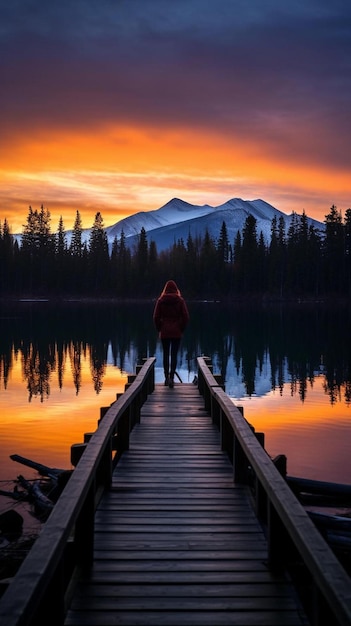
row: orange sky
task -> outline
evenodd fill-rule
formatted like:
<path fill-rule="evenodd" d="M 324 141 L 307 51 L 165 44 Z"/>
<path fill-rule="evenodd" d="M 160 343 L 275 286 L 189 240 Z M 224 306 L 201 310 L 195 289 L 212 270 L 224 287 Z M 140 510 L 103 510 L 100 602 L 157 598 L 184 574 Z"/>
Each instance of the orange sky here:
<path fill-rule="evenodd" d="M 250 142 L 234 144 L 224 138 L 211 133 L 174 129 L 159 134 L 158 129 L 138 128 L 101 129 L 90 135 L 72 132 L 68 135 L 52 132 L 42 137 L 19 137 L 5 148 L 6 159 L 0 157 L 1 219 L 7 218 L 13 232 L 21 232 L 30 205 L 38 209 L 42 203 L 51 211 L 52 229 L 56 229 L 61 214 L 67 229 L 72 228 L 77 208 L 81 212 L 84 228 L 90 228 L 97 210 L 101 211 L 106 227 L 132 213 L 158 208 L 175 196 L 195 204 L 209 204 L 216 206 L 233 197 L 248 199 L 262 198 L 287 213 L 305 209 L 308 215 L 322 221 L 337 197 L 341 200 L 338 207 L 346 209 L 350 186 L 350 177 L 348 172 L 330 170 L 307 163 L 301 164 L 291 161 L 288 156 L 283 160 L 267 159 L 263 147 Z"/>
<path fill-rule="evenodd" d="M 206 0 L 182 0 L 165 11 L 157 0 L 111 3 L 106 0 L 99 2 L 47 4 L 33 0 L 31 10 L 16 11 L 15 5 L 0 9 L 1 96 L 0 106 L 0 220 L 7 218 L 13 232 L 21 232 L 30 205 L 37 209 L 42 204 L 51 211 L 53 232 L 62 214 L 66 230 L 72 228 L 77 208 L 81 213 L 84 228 L 91 228 L 96 211 L 101 211 L 106 227 L 134 212 L 157 209 L 176 196 L 190 203 L 216 206 L 236 196 L 248 200 L 260 198 L 288 214 L 295 211 L 323 221 L 333 203 L 344 213 L 351 205 L 351 159 L 349 145 L 351 114 L 351 80 L 347 60 L 350 56 L 349 6 L 345 3 L 311 0 L 291 6 L 276 0 L 233 3 L 221 0 L 221 12 Z"/>

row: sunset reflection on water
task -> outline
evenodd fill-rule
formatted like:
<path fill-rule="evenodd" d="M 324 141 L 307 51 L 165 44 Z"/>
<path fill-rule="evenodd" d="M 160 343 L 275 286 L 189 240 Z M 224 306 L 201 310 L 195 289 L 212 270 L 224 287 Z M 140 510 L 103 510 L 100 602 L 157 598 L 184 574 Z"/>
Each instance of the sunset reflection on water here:
<path fill-rule="evenodd" d="M 349 342 L 351 319 L 347 311 L 315 307 L 234 308 L 215 303 L 189 302 L 191 321 L 182 341 L 177 370 L 185 383 L 191 383 L 196 373 L 196 357 L 204 353 L 212 359 L 214 373 L 222 375 L 227 392 L 235 403 L 243 406 L 246 419 L 260 432 L 265 433 L 265 448 L 270 456 L 286 455 L 289 475 L 351 484 L 351 456 L 348 449 L 351 436 L 351 370 Z M 84 433 L 96 430 L 101 407 L 109 406 L 124 389 L 127 377 L 145 357 L 156 355 L 155 382 L 163 382 L 162 352 L 152 321 L 152 302 L 106 304 L 68 303 L 59 307 L 46 304 L 25 304 L 4 310 L 0 322 L 0 480 L 2 489 L 13 489 L 16 477 L 21 473 L 27 478 L 38 478 L 37 473 L 10 460 L 10 454 L 18 454 L 49 466 L 70 470 L 70 449 L 72 444 L 83 442 Z M 0 507 L 6 508 L 9 499 L 1 496 Z"/>
<path fill-rule="evenodd" d="M 29 402 L 29 393 L 24 379 L 21 358 L 14 359 L 6 389 L 2 382 L 0 390 L 0 439 L 1 445 L 0 468 L 0 481 L 12 480 L 20 473 L 25 473 L 26 477 L 37 476 L 36 472 L 15 463 L 9 459 L 9 455 L 17 454 L 50 466 L 66 469 L 70 469 L 70 444 L 82 442 L 84 433 L 94 431 L 100 416 L 100 407 L 109 405 L 116 400 L 116 393 L 123 393 L 128 374 L 113 365 L 106 364 L 102 379 L 101 390 L 97 394 L 92 378 L 90 354 L 88 348 L 81 360 L 80 374 L 81 378 L 80 388 L 78 394 L 73 378 L 71 369 L 66 366 L 62 387 L 59 387 L 56 371 L 52 371 L 49 378 L 50 392 L 48 396 L 32 395 Z"/>
<path fill-rule="evenodd" d="M 234 399 L 234 403 L 244 407 L 244 417 L 255 427 L 256 431 L 265 432 L 265 448 L 272 458 L 282 453 L 287 456 L 287 466 L 288 474 L 308 478 L 336 482 L 351 483 L 351 458 L 350 451 L 351 429 L 351 406 L 343 401 L 342 388 L 339 401 L 333 404 L 326 402 L 325 381 L 324 375 L 315 377 L 314 384 L 309 387 L 303 403 L 297 394 L 291 394 L 291 384 L 285 383 L 281 394 L 279 390 L 271 391 L 263 396 L 256 396 Z"/>

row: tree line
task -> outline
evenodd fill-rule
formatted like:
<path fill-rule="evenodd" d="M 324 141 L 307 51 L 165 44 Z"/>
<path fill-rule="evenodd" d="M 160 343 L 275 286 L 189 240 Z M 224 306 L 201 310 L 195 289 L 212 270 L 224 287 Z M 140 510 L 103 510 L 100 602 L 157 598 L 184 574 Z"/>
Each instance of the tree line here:
<path fill-rule="evenodd" d="M 187 297 L 205 298 L 267 295 L 281 298 L 298 297 L 351 296 L 351 209 L 347 209 L 344 217 L 334 204 L 325 218 L 325 228 L 323 233 L 310 224 L 305 212 L 293 215 L 288 230 L 283 216 L 272 219 L 270 242 L 265 241 L 262 231 L 258 234 L 256 219 L 250 214 L 246 219 L 242 232 L 238 231 L 234 241 L 229 241 L 227 225 L 223 222 L 217 237 L 212 237 L 207 230 L 202 236 L 193 237 L 189 232 L 187 240 L 180 239 L 167 249 L 159 252 L 151 235 L 142 228 L 133 249 L 129 247 L 124 233 L 115 238 L 110 250 L 101 212 L 97 212 L 87 241 L 83 241 L 83 229 L 81 216 L 77 210 L 72 232 L 69 239 L 61 217 L 56 232 L 52 233 L 50 212 L 42 205 L 39 211 L 30 207 L 20 241 L 12 235 L 10 225 L 6 219 L 0 225 L 0 296 L 67 297 L 65 296 L 132 298 L 155 296 L 168 278 L 173 277 Z"/>

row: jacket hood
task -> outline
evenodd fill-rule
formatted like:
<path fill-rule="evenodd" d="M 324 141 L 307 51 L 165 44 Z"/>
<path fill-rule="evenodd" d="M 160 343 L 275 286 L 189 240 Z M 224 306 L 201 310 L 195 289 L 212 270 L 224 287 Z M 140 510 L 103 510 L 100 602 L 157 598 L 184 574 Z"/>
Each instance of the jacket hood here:
<path fill-rule="evenodd" d="M 162 295 L 171 294 L 175 294 L 180 295 L 180 292 L 174 280 L 169 280 L 165 285 L 164 289 L 163 290 Z"/>

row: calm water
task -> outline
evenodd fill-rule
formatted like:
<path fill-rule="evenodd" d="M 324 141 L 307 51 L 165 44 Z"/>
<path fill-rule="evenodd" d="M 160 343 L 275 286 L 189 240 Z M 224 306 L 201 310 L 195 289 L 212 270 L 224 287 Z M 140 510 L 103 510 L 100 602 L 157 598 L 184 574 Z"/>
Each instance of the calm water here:
<path fill-rule="evenodd" d="M 178 371 L 184 382 L 191 382 L 196 372 L 196 356 L 203 354 L 212 357 L 215 373 L 221 373 L 225 380 L 226 390 L 236 403 L 244 407 L 245 417 L 260 431 L 265 433 L 265 446 L 270 455 L 287 454 L 289 474 L 325 480 L 351 483 L 351 375 L 350 314 L 347 309 L 330 310 L 321 305 L 300 304 L 293 307 L 231 307 L 218 303 L 189 303 L 191 322 L 182 342 Z M 83 440 L 84 433 L 95 430 L 101 406 L 108 406 L 123 389 L 127 376 L 145 356 L 157 355 L 156 382 L 163 380 L 161 353 L 152 322 L 153 302 L 140 304 L 100 305 L 72 303 L 53 307 L 48 303 L 21 303 L 0 306 L 0 489 L 13 489 L 13 481 L 20 472 L 29 479 L 37 474 L 10 460 L 8 455 L 16 453 L 54 467 L 70 468 L 70 445 Z M 10 500 L 0 495 L 0 510 L 8 509 Z"/>

